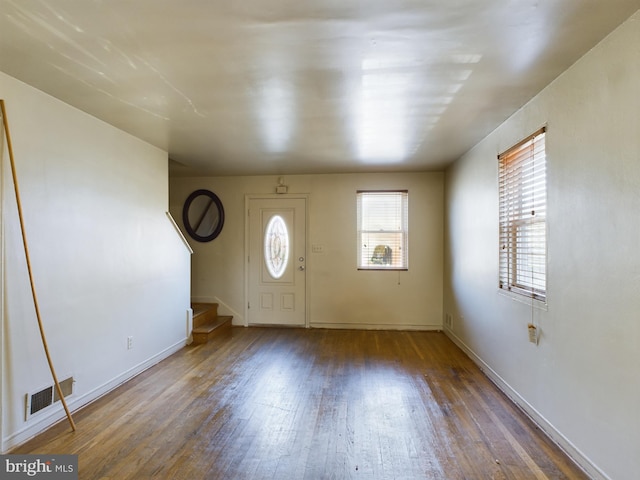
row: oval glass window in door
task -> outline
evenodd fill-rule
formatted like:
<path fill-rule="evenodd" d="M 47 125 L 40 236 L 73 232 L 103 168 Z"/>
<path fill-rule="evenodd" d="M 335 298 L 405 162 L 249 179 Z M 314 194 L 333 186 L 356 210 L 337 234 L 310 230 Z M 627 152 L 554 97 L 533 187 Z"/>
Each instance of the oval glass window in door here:
<path fill-rule="evenodd" d="M 279 279 L 285 272 L 289 256 L 289 237 L 286 225 L 282 217 L 278 215 L 274 215 L 269 221 L 265 230 L 264 243 L 264 255 L 265 261 L 269 274 L 275 279 Z"/>

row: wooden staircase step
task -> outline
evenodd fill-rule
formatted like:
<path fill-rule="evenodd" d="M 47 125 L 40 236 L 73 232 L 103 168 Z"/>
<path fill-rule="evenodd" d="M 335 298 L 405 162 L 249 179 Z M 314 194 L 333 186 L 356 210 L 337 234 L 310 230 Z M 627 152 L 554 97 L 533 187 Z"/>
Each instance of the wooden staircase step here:
<path fill-rule="evenodd" d="M 205 313 L 210 310 L 214 309 L 217 311 L 218 304 L 216 303 L 193 303 L 192 302 L 191 307 L 193 311 L 193 316 L 195 317 L 204 313 Z"/>
<path fill-rule="evenodd" d="M 215 321 L 218 315 L 217 313 L 218 305 L 217 303 L 192 303 L 193 317 L 193 327 L 195 328 L 207 323 L 211 321 Z"/>
<path fill-rule="evenodd" d="M 207 341 L 213 338 L 229 332 L 231 331 L 232 321 L 232 316 L 218 316 L 217 320 L 212 320 L 199 326 L 194 328 L 192 332 L 193 340 L 193 344 L 198 344 L 207 343 Z"/>
<path fill-rule="evenodd" d="M 194 344 L 200 344 L 207 343 L 208 340 L 217 336 L 230 332 L 232 324 L 232 316 L 224 315 L 218 315 L 217 311 L 218 307 L 218 303 L 192 303 L 193 317 L 193 325 L 192 336 Z"/>

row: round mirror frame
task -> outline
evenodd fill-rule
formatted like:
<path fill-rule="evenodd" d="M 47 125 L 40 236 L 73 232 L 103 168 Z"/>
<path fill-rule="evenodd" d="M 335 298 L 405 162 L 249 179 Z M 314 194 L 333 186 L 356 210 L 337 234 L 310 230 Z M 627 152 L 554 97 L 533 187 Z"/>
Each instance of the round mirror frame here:
<path fill-rule="evenodd" d="M 199 189 L 190 194 L 187 198 L 184 204 L 182 213 L 184 226 L 188 234 L 197 241 L 202 242 L 209 242 L 215 239 L 221 232 L 224 224 L 224 209 L 222 203 L 216 194 L 206 189 Z M 197 232 L 198 226 L 194 227 L 190 222 L 189 217 L 189 210 L 193 202 L 200 196 L 207 196 L 211 201 L 210 205 L 214 205 L 218 212 L 218 222 L 214 227 L 212 233 L 206 236 L 199 235 Z M 203 218 L 206 213 L 207 209 L 202 214 Z"/>

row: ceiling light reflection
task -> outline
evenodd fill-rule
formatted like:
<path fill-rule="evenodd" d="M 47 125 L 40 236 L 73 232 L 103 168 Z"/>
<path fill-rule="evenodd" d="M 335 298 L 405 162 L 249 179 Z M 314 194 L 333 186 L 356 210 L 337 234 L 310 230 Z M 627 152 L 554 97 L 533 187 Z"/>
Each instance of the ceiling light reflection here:
<path fill-rule="evenodd" d="M 424 59 L 406 53 L 395 56 L 384 55 L 367 57 L 361 61 L 361 70 L 360 89 L 357 97 L 355 129 L 357 156 L 362 162 L 374 164 L 403 162 L 413 155 L 422 143 L 427 132 L 435 127 L 473 72 L 474 65 L 481 61 L 482 55 L 474 53 L 457 53 L 442 58 L 445 60 L 440 71 L 427 72 L 421 67 Z"/>
<path fill-rule="evenodd" d="M 277 77 L 272 77 L 261 85 L 259 91 L 258 111 L 257 112 L 258 122 L 265 148 L 272 153 L 284 152 L 290 144 L 294 122 L 295 111 L 294 98 L 290 86 Z"/>
<path fill-rule="evenodd" d="M 465 64 L 479 63 L 482 57 L 482 54 L 455 54 L 451 56 L 451 59 L 454 63 Z"/>
<path fill-rule="evenodd" d="M 361 67 L 364 72 L 376 70 L 382 70 L 397 69 L 404 68 L 402 69 L 419 67 L 422 64 L 418 58 L 404 55 L 406 56 L 380 57 L 371 57 L 363 59 L 361 63 Z"/>
<path fill-rule="evenodd" d="M 362 77 L 356 130 L 357 136 L 358 157 L 361 161 L 373 163 L 402 161 L 406 157 L 408 137 L 406 121 L 407 115 L 407 97 L 412 85 L 412 76 L 405 73 L 364 73 Z"/>

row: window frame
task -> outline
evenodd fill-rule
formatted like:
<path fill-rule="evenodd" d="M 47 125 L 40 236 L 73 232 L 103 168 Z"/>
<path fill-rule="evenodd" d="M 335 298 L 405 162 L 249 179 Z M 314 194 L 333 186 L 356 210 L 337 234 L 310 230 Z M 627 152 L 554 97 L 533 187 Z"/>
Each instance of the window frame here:
<path fill-rule="evenodd" d="M 546 218 L 547 204 L 546 147 L 546 126 L 538 130 L 502 153 L 498 155 L 499 211 L 499 253 L 498 284 L 500 291 L 509 292 L 546 305 L 547 295 L 547 222 Z"/>
<path fill-rule="evenodd" d="M 356 190 L 356 200 L 357 216 L 356 223 L 357 253 L 356 264 L 357 270 L 368 271 L 408 271 L 409 267 L 409 191 L 405 189 L 398 189 L 394 190 Z M 363 227 L 365 220 L 370 217 L 365 216 L 362 205 L 362 199 L 368 195 L 374 196 L 395 195 L 400 195 L 400 200 L 401 210 L 395 220 L 400 222 L 400 228 L 386 230 L 382 229 L 374 230 L 367 230 Z M 372 265 L 370 261 L 366 263 L 362 262 L 364 258 L 373 258 L 371 253 L 376 249 L 364 244 L 363 236 L 368 234 L 372 235 L 379 234 L 393 236 L 400 235 L 400 241 L 393 244 L 399 246 L 399 262 L 394 262 L 393 257 L 394 253 L 391 251 L 392 259 L 390 264 L 378 263 Z M 367 250 L 363 253 L 363 247 Z"/>

